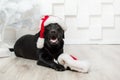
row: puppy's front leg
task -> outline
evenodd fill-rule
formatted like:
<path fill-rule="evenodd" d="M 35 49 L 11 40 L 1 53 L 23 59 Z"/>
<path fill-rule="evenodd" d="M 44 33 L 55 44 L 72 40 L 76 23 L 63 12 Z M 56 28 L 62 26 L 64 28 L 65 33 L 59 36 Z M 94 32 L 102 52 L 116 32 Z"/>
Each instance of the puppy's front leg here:
<path fill-rule="evenodd" d="M 52 68 L 58 71 L 64 71 L 65 70 L 64 66 L 61 65 L 54 62 L 53 59 L 45 58 L 42 57 L 42 54 L 39 55 L 39 59 L 37 63 L 39 65 L 40 65 Z"/>

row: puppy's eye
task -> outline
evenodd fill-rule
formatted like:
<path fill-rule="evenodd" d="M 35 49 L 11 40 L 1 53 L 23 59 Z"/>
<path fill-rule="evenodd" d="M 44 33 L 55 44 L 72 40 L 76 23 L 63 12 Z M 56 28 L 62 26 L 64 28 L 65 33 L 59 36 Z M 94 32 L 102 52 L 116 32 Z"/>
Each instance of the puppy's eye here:
<path fill-rule="evenodd" d="M 58 23 L 55 23 L 56 26 L 58 26 Z"/>
<path fill-rule="evenodd" d="M 61 27 L 57 27 L 57 30 L 62 31 L 62 28 Z"/>
<path fill-rule="evenodd" d="M 50 25 L 46 25 L 48 26 L 45 26 L 45 30 L 49 31 L 50 29 Z"/>

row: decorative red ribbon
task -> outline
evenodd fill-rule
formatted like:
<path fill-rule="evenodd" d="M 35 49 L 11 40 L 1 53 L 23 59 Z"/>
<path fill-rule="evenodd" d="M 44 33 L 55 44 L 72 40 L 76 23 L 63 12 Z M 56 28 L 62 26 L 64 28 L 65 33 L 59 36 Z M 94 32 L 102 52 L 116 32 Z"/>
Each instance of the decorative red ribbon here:
<path fill-rule="evenodd" d="M 77 58 L 71 55 L 70 56 L 75 60 L 79 60 Z"/>
<path fill-rule="evenodd" d="M 45 17 L 40 20 L 42 20 L 40 32 L 40 38 L 44 38 L 44 25 L 45 21 L 50 17 L 47 15 L 45 16 L 43 16 Z"/>

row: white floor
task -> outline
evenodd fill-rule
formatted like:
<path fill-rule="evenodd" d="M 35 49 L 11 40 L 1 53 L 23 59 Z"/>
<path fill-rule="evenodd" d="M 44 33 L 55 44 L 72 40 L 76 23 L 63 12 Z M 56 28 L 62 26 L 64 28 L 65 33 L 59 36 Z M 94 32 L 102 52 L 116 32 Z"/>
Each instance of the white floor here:
<path fill-rule="evenodd" d="M 92 65 L 90 70 L 89 73 L 81 73 L 69 71 L 60 72 L 47 68 L 39 66 L 36 65 L 36 61 L 24 59 L 22 58 L 17 58 L 13 56 L 11 56 L 7 58 L 0 58 L 0 80 L 120 80 L 120 45 L 65 45 L 65 52 L 69 54 L 71 54 L 78 57 L 81 60 L 86 60 L 90 62 L 91 64 Z"/>

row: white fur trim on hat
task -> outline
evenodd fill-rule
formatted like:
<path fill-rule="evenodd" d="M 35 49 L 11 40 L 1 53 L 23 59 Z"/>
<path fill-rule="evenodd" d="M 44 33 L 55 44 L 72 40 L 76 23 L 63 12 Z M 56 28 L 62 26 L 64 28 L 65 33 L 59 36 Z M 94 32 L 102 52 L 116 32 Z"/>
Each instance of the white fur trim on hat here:
<path fill-rule="evenodd" d="M 40 38 L 40 36 L 37 41 L 37 48 L 42 48 L 44 45 L 44 38 Z"/>
<path fill-rule="evenodd" d="M 49 18 L 45 21 L 44 26 L 49 25 L 51 23 L 58 23 L 65 32 L 67 29 L 66 25 L 63 19 L 56 16 L 51 16 L 53 15 L 49 16 Z M 40 20 L 40 25 L 42 22 L 42 20 Z"/>

